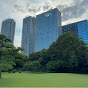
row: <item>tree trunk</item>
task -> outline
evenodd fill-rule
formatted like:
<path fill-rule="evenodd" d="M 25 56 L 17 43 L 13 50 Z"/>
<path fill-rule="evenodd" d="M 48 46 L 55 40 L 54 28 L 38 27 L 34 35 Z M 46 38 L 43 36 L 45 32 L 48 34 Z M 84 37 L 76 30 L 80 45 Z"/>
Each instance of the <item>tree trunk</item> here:
<path fill-rule="evenodd" d="M 1 77 L 1 70 L 0 72 L 0 79 Z"/>

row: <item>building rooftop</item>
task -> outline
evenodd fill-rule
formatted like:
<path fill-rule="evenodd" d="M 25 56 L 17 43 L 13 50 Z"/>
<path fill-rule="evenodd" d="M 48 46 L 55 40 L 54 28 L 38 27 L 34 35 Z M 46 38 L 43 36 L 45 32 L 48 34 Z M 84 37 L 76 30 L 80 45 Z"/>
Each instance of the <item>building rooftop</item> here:
<path fill-rule="evenodd" d="M 62 26 L 62 27 L 65 26 L 78 23 L 86 21 L 88 21 L 88 20 L 83 20 L 81 21 L 80 21 L 72 23 L 67 24 Z"/>
<path fill-rule="evenodd" d="M 12 21 L 17 22 L 13 19 L 11 18 L 7 18 L 2 21 L 4 22 L 10 20 L 14 20 Z"/>

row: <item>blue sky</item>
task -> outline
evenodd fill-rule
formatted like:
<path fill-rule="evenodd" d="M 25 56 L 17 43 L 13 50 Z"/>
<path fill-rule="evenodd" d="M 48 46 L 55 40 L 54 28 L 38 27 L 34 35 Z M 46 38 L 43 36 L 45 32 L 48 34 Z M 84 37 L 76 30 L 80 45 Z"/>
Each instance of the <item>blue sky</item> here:
<path fill-rule="evenodd" d="M 14 44 L 16 47 L 21 46 L 21 42 L 22 30 L 23 18 L 25 18 L 25 16 L 36 16 L 36 15 L 41 13 L 47 11 L 52 8 L 56 8 L 56 7 L 61 11 L 62 17 L 62 24 L 64 25 L 70 23 L 76 22 L 82 20 L 88 19 L 88 0 L 0 0 L 0 27 L 1 29 L 1 24 L 3 20 L 9 18 L 13 18 L 16 22 L 15 38 L 15 42 Z"/>

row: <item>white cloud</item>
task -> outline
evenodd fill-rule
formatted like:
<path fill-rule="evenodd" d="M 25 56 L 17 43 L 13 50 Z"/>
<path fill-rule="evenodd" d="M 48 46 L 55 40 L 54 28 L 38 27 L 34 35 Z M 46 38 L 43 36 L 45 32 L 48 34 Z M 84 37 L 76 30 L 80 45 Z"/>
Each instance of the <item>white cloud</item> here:
<path fill-rule="evenodd" d="M 0 3 L 0 28 L 1 26 L 1 22 L 5 19 L 9 17 L 9 18 L 13 18 L 16 22 L 15 42 L 15 46 L 21 46 L 21 40 L 22 30 L 23 18 L 28 15 L 34 16 L 41 13 L 46 11 L 50 9 L 50 8 L 54 8 L 57 7 L 62 13 L 62 19 L 63 25 L 68 24 L 66 23 L 71 23 L 76 22 L 82 20 L 88 19 L 88 0 L 1 0 Z"/>

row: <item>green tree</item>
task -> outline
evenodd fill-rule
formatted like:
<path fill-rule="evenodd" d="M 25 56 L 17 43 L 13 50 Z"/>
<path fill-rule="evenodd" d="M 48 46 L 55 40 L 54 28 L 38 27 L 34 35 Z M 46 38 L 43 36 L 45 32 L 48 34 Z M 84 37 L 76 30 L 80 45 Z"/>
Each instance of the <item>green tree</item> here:
<path fill-rule="evenodd" d="M 6 56 L 2 56 L 0 60 L 0 70 L 3 71 L 7 71 L 11 69 L 12 69 L 15 64 L 14 59 L 14 57 L 10 55 L 4 55 Z"/>
<path fill-rule="evenodd" d="M 35 72 L 42 71 L 40 70 L 41 68 L 41 64 L 37 61 L 30 61 L 24 65 L 24 70 Z"/>
<path fill-rule="evenodd" d="M 41 57 L 41 52 L 34 52 L 30 54 L 29 57 L 29 61 L 32 61 L 40 59 L 38 58 Z"/>
<path fill-rule="evenodd" d="M 57 60 L 53 61 L 49 61 L 46 65 L 46 66 L 48 70 L 48 71 L 53 72 L 66 72 L 67 70 L 67 63 L 65 61 L 61 60 Z"/>
<path fill-rule="evenodd" d="M 22 69 L 24 64 L 28 61 L 28 57 L 20 53 L 17 53 L 15 56 L 15 60 L 16 66 L 13 68 L 18 69 Z"/>
<path fill-rule="evenodd" d="M 47 70 L 45 64 L 46 66 L 46 64 L 49 60 L 49 58 L 47 54 L 47 49 L 44 49 L 41 51 L 30 54 L 29 59 L 29 61 L 38 61 L 42 67 L 40 70 L 44 72 L 45 71 Z"/>
<path fill-rule="evenodd" d="M 29 58 L 29 62 L 30 60 L 32 64 L 33 61 L 38 61 L 39 63 L 42 67 L 41 69 L 45 70 L 43 71 L 47 71 L 47 70 L 51 72 L 77 72 L 84 73 L 88 72 L 88 45 L 85 43 L 84 42 L 81 38 L 75 36 L 75 34 L 65 33 L 61 35 L 56 41 L 57 42 L 53 42 L 50 46 L 49 49 L 40 51 L 41 52 L 36 52 L 31 54 Z M 34 66 L 33 64 L 32 67 Z"/>
<path fill-rule="evenodd" d="M 64 61 L 68 64 L 67 67 L 67 68 L 71 70 L 68 71 L 72 70 L 74 72 L 80 72 L 80 68 L 84 68 L 87 62 L 87 57 L 88 53 L 87 55 L 88 49 L 87 48 L 87 44 L 83 42 L 83 40 L 77 37 L 72 34 L 68 33 L 65 33 L 61 35 L 57 40 L 57 41 L 52 44 L 51 45 L 48 50 L 48 54 L 50 58 L 50 61 L 55 61 L 59 59 L 59 60 L 63 60 Z"/>
<path fill-rule="evenodd" d="M 36 72 L 40 71 L 41 67 L 40 63 L 37 61 L 33 61 L 32 63 L 31 61 L 30 68 L 31 66 L 31 71 Z"/>
<path fill-rule="evenodd" d="M 1 77 L 1 71 L 7 71 L 11 69 L 12 69 L 15 64 L 15 60 L 14 62 L 15 58 L 15 56 L 20 50 L 24 50 L 23 49 L 19 47 L 17 48 L 16 48 L 11 44 L 11 40 L 6 37 L 7 36 L 1 35 L 0 36 L 0 79 Z"/>
<path fill-rule="evenodd" d="M 34 52 L 29 55 L 29 61 L 36 61 L 41 57 L 44 55 L 46 55 L 47 49 L 44 49 L 38 52 Z"/>

